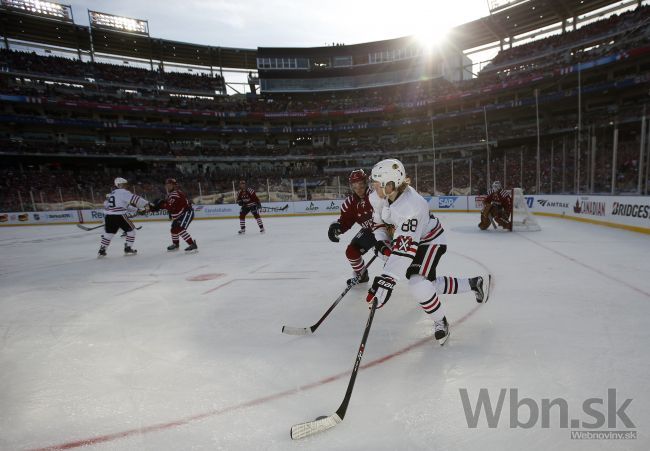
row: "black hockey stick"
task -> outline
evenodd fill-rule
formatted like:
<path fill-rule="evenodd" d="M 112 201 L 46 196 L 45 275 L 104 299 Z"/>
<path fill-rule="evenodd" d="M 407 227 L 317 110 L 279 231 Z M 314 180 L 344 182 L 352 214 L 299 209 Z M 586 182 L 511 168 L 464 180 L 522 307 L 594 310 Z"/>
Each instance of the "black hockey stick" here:
<path fill-rule="evenodd" d="M 81 224 L 76 224 L 79 228 L 86 231 L 90 231 L 104 226 L 104 224 L 102 224 L 92 227 L 88 227 Z"/>
<path fill-rule="evenodd" d="M 367 321 L 361 342 L 352 371 L 346 392 L 343 400 L 336 412 L 329 416 L 322 416 L 313 421 L 293 425 L 290 432 L 291 438 L 295 440 L 304 438 L 327 430 L 342 422 L 345 416 L 352 393 L 356 378 L 363 355 L 373 319 L 377 306 L 377 299 L 375 298 L 372 303 Z"/>
<path fill-rule="evenodd" d="M 262 207 L 260 209 L 263 211 L 285 211 L 287 210 L 289 205 L 287 203 L 284 207 L 280 208 L 264 206 L 260 206 Z"/>
<path fill-rule="evenodd" d="M 293 335 L 304 335 L 313 334 L 320 325 L 328 316 L 355 284 L 350 284 L 345 289 L 328 309 L 325 313 L 315 324 L 310 327 L 306 328 L 287 326 L 282 326 L 282 333 Z M 369 267 L 377 257 L 375 254 L 356 277 L 357 281 L 365 271 L 366 272 Z"/>

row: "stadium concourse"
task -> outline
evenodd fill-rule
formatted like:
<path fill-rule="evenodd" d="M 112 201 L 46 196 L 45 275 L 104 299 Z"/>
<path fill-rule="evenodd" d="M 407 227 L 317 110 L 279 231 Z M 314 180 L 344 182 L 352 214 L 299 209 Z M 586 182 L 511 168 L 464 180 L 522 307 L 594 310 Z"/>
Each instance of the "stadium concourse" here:
<path fill-rule="evenodd" d="M 647 235 L 541 216 L 542 232 L 522 233 L 479 232 L 477 214 L 440 214 L 449 236 L 450 249 L 439 264 L 440 275 L 493 275 L 490 302 L 478 305 L 471 294 L 442 297 L 451 325 L 451 337 L 443 348 L 433 341 L 431 324 L 401 282 L 387 305 L 377 311 L 346 418 L 335 429 L 299 442 L 289 439 L 291 425 L 333 413 L 342 399 L 368 313 L 364 286 L 352 289 L 314 335 L 298 337 L 281 334 L 282 325 L 308 326 L 314 323 L 342 290 L 350 269 L 341 244 L 329 243 L 326 232 L 331 217 L 266 218 L 267 233 L 237 236 L 237 220 L 197 221 L 191 227 L 201 246 L 198 254 L 167 254 L 168 223 L 144 223 L 136 238 L 137 257 L 124 258 L 116 245 L 105 259 L 95 259 L 99 233 L 82 231 L 72 225 L 4 228 L 0 239 L 2 296 L 0 300 L 0 449 L 178 450 L 249 449 L 287 450 L 446 449 L 489 450 L 514 449 L 649 449 L 650 393 L 647 387 L 650 303 L 647 257 L 650 247 Z M 542 414 L 529 416 L 530 403 L 516 406 L 525 397 L 542 406 L 542 399 L 562 398 L 568 404 L 568 418 L 593 423 L 598 419 L 583 412 L 583 402 L 593 397 L 605 401 L 591 405 L 609 421 L 604 429 L 576 428 L 561 416 L 562 406 L 553 406 L 546 426 Z M 503 389 L 507 389 L 498 423 L 490 427 L 484 408 L 470 428 L 479 393 L 485 388 L 495 408 Z M 570 435 L 575 429 L 600 432 L 611 429 L 638 433 L 636 440 L 577 440 Z M 472 412 L 464 410 L 463 392 L 467 395 Z M 381 273 L 377 262 L 370 269 L 371 276 Z"/>

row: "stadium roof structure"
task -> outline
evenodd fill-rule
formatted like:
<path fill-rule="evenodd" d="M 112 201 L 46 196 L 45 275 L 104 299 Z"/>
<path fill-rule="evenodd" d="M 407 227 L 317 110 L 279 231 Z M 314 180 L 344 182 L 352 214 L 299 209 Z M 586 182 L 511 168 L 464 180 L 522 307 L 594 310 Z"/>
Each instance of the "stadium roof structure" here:
<path fill-rule="evenodd" d="M 49 17 L 32 14 L 6 7 L 3 3 L 0 9 L 0 31 L 5 38 L 19 41 L 89 53 L 93 48 L 95 53 L 117 57 L 135 58 L 196 66 L 230 68 L 250 70 L 256 69 L 256 49 L 232 48 L 194 44 L 150 37 L 145 34 L 128 33 L 121 31 L 78 25 L 70 21 L 55 20 Z"/>
<path fill-rule="evenodd" d="M 563 21 L 567 19 L 574 18 L 619 2 L 621 0 L 529 0 L 522 2 L 516 2 L 513 6 L 496 10 L 490 15 L 458 26 L 452 29 L 449 34 L 449 38 L 459 49 L 468 49 L 481 46 L 540 29 Z"/>
<path fill-rule="evenodd" d="M 77 25 L 71 20 L 58 20 L 50 16 L 34 14 L 10 7 L 12 2 L 4 0 L 0 5 L 0 31 L 6 40 L 8 39 L 68 49 L 86 53 L 92 50 L 99 54 L 197 66 L 256 70 L 258 49 L 233 48 L 186 43 L 151 37 L 147 35 L 128 33 L 121 31 Z M 449 34 L 450 41 L 460 50 L 475 48 L 539 29 L 620 2 L 616 0 L 530 0 L 514 3 L 509 7 L 497 10 L 490 15 L 453 28 Z M 343 49 L 348 53 L 373 49 L 405 42 L 406 37 L 388 40 L 337 47 L 338 54 Z M 293 48 L 293 54 L 304 54 L 306 50 L 326 53 L 332 52 L 332 47 L 319 47 L 308 49 Z M 273 53 L 274 48 L 259 48 L 266 54 Z M 288 48 L 282 48 L 286 56 Z"/>

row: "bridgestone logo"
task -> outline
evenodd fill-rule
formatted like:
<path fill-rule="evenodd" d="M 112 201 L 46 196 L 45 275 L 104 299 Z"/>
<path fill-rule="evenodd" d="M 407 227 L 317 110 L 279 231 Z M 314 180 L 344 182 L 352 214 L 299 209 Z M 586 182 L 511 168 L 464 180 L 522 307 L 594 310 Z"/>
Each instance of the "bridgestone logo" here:
<path fill-rule="evenodd" d="M 618 202 L 614 202 L 613 206 L 612 215 L 617 216 L 631 217 L 645 219 L 650 219 L 650 205 L 627 204 L 623 204 Z"/>

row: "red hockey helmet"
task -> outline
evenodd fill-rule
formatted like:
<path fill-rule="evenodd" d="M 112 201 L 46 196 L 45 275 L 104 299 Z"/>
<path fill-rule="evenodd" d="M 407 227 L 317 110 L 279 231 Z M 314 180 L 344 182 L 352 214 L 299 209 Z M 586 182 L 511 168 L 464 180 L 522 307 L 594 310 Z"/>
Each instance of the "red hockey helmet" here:
<path fill-rule="evenodd" d="M 177 185 L 177 183 L 176 179 L 172 178 L 168 178 L 165 180 L 165 184 L 176 185 Z"/>
<path fill-rule="evenodd" d="M 352 171 L 349 176 L 349 183 L 352 184 L 356 182 L 363 181 L 367 181 L 367 176 L 364 170 L 362 169 L 358 169 Z"/>

